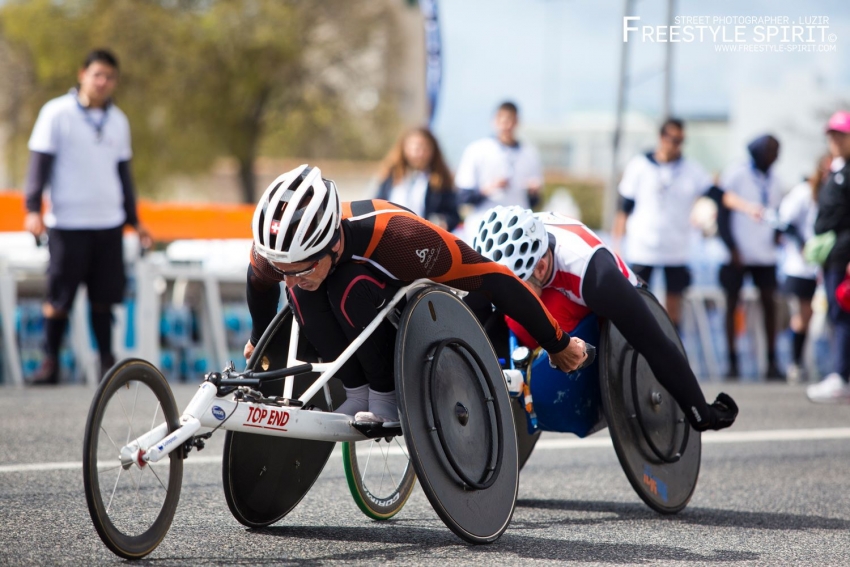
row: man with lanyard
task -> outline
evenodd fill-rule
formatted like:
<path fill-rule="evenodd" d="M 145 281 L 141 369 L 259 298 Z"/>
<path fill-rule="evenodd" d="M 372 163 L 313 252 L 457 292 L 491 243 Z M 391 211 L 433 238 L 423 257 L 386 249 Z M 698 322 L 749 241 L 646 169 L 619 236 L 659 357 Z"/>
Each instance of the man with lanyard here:
<path fill-rule="evenodd" d="M 335 183 L 321 177 L 320 169 L 303 165 L 275 179 L 258 202 L 252 225 L 254 239 L 247 277 L 247 298 L 254 328 L 243 353 L 247 359 L 276 312 L 280 296 L 280 282 L 285 283 L 287 298 L 304 335 L 324 360 L 335 360 L 375 317 L 380 309 L 399 287 L 422 277 L 463 290 L 478 292 L 522 324 L 549 353 L 554 364 L 567 372 L 575 369 L 587 358 L 584 342 L 565 333 L 528 286 L 504 266 L 487 260 L 453 235 L 398 205 L 379 199 L 340 203 Z M 345 387 L 347 400 L 335 411 L 354 416 L 355 421 L 390 422 L 398 421 L 392 354 L 396 329 L 385 320 L 336 374 Z"/>
<path fill-rule="evenodd" d="M 473 142 L 463 153 L 455 178 L 455 184 L 459 191 L 459 203 L 473 205 L 475 210 L 468 215 L 464 223 L 469 242 L 474 236 L 483 212 L 495 205 L 534 207 L 538 201 L 543 179 L 542 165 L 536 148 L 526 143 L 521 143 L 516 139 L 515 132 L 518 125 L 518 107 L 512 102 L 504 102 L 497 109 L 493 123 L 495 135 Z"/>
<path fill-rule="evenodd" d="M 734 196 L 725 194 L 713 184 L 712 179 L 699 164 L 684 157 L 681 150 L 685 140 L 684 125 L 681 120 L 670 118 L 661 125 L 658 145 L 654 151 L 634 157 L 627 165 L 619 186 L 620 206 L 612 228 L 613 250 L 619 252 L 622 238 L 627 234 L 624 253 L 624 258 L 639 277 L 648 283 L 655 268 L 663 270 L 666 286 L 665 306 L 672 321 L 678 327 L 681 321 L 681 305 L 683 293 L 690 284 L 689 259 L 691 230 L 690 219 L 691 211 L 698 198 L 705 195 L 728 206 L 755 214 L 757 210 Z"/>
<path fill-rule="evenodd" d="M 43 309 L 45 320 L 45 359 L 31 380 L 33 384 L 57 384 L 59 379 L 58 356 L 62 339 L 68 324 L 68 314 L 80 283 L 86 283 L 92 328 L 98 346 L 102 373 L 114 364 L 111 339 L 111 305 L 123 301 L 125 281 L 122 240 L 124 225 L 130 225 L 138 231 L 143 245 L 149 244 L 149 236 L 138 220 L 130 167 L 131 151 L 129 123 L 124 113 L 112 104 L 111 97 L 118 81 L 118 62 L 113 54 L 103 49 L 90 52 L 78 74 L 79 86 L 65 95 L 47 102 L 41 110 L 29 141 L 30 161 L 25 188 L 27 213 L 24 227 L 38 238 L 47 232 L 50 257 L 47 275 L 47 294 Z M 50 207 L 42 218 L 42 191 L 47 184 L 50 188 Z"/>
<path fill-rule="evenodd" d="M 721 393 L 711 405 L 707 403 L 686 358 L 665 334 L 635 287 L 639 283 L 637 278 L 621 258 L 610 251 L 594 233 L 579 221 L 554 213 L 534 213 L 519 207 L 495 207 L 489 211 L 473 244 L 477 252 L 511 269 L 532 288 L 563 328 L 572 330 L 591 312 L 612 322 L 627 340 L 646 360 L 658 380 L 674 398 L 696 430 L 720 429 L 731 426 L 739 412 L 731 396 Z M 505 321 L 522 344 L 534 349 L 538 344 L 522 325 L 508 314 Z"/>
<path fill-rule="evenodd" d="M 775 355 L 776 320 L 774 294 L 777 286 L 776 271 L 778 234 L 774 226 L 761 220 L 761 214 L 754 217 L 721 208 L 718 217 L 718 226 L 720 235 L 730 252 L 729 262 L 720 268 L 719 280 L 726 297 L 726 334 L 729 363 L 727 377 L 734 380 L 739 374 L 738 361 L 735 346 L 736 338 L 735 315 L 745 274 L 749 273 L 758 290 L 764 317 L 764 323 L 767 342 L 767 368 L 766 379 L 771 380 L 783 380 L 784 376 L 777 367 Z M 778 157 L 779 143 L 773 136 L 763 135 L 747 145 L 750 159 L 729 169 L 723 176 L 721 184 L 726 194 L 734 194 L 758 207 L 775 215 L 781 200 L 781 189 L 778 181 L 770 170 Z"/>

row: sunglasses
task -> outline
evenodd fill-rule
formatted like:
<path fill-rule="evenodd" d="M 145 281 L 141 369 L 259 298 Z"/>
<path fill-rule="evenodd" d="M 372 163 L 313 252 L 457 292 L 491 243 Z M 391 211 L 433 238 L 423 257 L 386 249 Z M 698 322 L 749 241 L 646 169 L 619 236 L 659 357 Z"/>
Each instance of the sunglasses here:
<path fill-rule="evenodd" d="M 317 268 L 322 258 L 320 258 L 307 268 L 302 270 L 294 271 L 285 271 L 280 269 L 273 265 L 272 266 L 275 271 L 279 274 L 286 278 L 305 277 L 313 273 Z"/>

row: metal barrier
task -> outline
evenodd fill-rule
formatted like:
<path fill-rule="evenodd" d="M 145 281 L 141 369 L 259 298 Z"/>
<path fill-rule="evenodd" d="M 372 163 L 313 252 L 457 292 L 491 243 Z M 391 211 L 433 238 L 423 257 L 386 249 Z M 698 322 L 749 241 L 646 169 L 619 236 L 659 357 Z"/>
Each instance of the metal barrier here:
<path fill-rule="evenodd" d="M 141 256 L 131 250 L 135 244 L 131 236 L 127 261 L 129 301 L 114 308 L 113 345 L 117 357 L 138 356 L 159 365 L 162 358 L 161 331 L 163 314 L 173 305 L 186 306 L 189 294 L 197 301 L 192 307 L 198 318 L 197 327 L 200 343 L 199 350 L 205 353 L 207 366 L 223 368 L 237 349 L 228 347 L 228 330 L 225 324 L 224 301 L 228 299 L 245 306 L 244 289 L 250 240 L 175 242 L 164 251 Z M 0 384 L 21 386 L 24 382 L 20 352 L 20 339 L 16 328 L 21 298 L 43 299 L 46 282 L 47 251 L 36 246 L 31 235 L 24 233 L 2 233 L 0 237 L 0 332 L 2 336 L 2 376 Z M 99 382 L 97 359 L 92 343 L 88 318 L 88 304 L 85 287 L 81 286 L 69 317 L 69 346 L 73 354 L 76 380 L 93 386 Z M 128 336 L 132 338 L 130 346 L 126 344 Z M 241 358 L 241 344 L 238 349 Z"/>

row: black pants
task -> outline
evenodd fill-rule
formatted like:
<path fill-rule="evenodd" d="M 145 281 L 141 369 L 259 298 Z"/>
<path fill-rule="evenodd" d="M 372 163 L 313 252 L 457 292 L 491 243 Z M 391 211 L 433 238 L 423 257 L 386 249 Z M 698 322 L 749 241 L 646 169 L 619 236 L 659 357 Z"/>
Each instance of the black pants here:
<path fill-rule="evenodd" d="M 731 264 L 721 266 L 719 274 L 719 282 L 724 291 L 726 299 L 726 321 L 725 325 L 729 363 L 729 374 L 737 374 L 738 369 L 736 347 L 735 315 L 745 275 L 749 273 L 752 278 L 754 285 L 758 288 L 760 301 L 762 307 L 767 344 L 767 361 L 769 366 L 775 365 L 776 310 L 774 300 L 774 296 L 777 286 L 775 265 L 761 266 L 736 266 Z"/>
<path fill-rule="evenodd" d="M 394 295 L 398 289 L 397 284 L 389 282 L 387 277 L 372 269 L 366 264 L 349 263 L 339 264 L 316 291 L 306 291 L 296 287 L 288 290 L 289 299 L 304 335 L 326 362 L 335 360 L 376 316 L 379 311 Z M 367 384 L 375 391 L 388 392 L 395 390 L 393 366 L 396 329 L 389 321 L 384 321 L 336 374 L 346 388 L 355 388 Z"/>
<path fill-rule="evenodd" d="M 681 407 L 693 425 L 700 424 L 709 417 L 707 405 L 697 380 L 685 356 L 681 354 L 676 344 L 664 334 L 655 317 L 636 289 L 622 274 L 613 256 L 608 250 L 600 249 L 595 252 L 589 263 L 582 286 L 582 295 L 587 305 L 594 313 L 611 321 L 625 338 L 646 360 L 655 376 Z"/>
<path fill-rule="evenodd" d="M 50 229 L 48 245 L 50 254 L 47 275 L 47 288 L 46 301 L 55 312 L 45 320 L 45 352 L 47 357 L 54 360 L 58 357 L 63 336 L 68 324 L 67 316 L 73 304 L 79 285 L 84 283 L 87 287 L 92 327 L 97 343 L 102 365 L 108 368 L 113 363 L 111 330 L 112 326 L 111 304 L 122 303 L 126 281 L 123 258 L 123 226 L 106 229 L 78 230 Z"/>
<path fill-rule="evenodd" d="M 123 227 L 116 228 L 96 230 L 74 230 L 50 229 L 48 244 L 50 255 L 47 274 L 48 278 L 47 302 L 58 311 L 66 313 L 70 310 L 80 283 L 86 283 L 88 296 L 90 304 L 107 305 L 122 303 L 126 279 L 124 271 L 122 237 Z"/>

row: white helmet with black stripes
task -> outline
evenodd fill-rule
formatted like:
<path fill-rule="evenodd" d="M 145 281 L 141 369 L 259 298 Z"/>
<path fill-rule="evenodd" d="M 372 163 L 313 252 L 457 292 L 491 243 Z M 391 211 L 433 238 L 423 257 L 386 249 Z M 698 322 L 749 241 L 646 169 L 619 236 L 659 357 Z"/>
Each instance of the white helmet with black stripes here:
<path fill-rule="evenodd" d="M 478 232 L 473 241 L 473 248 L 479 253 L 489 259 L 510 268 L 519 278 L 526 280 L 531 276 L 537 263 L 544 256 L 548 242 L 548 238 L 544 223 L 529 210 L 516 206 L 498 206 L 486 211 L 485 218 L 479 225 Z"/>
<path fill-rule="evenodd" d="M 322 178 L 320 169 L 304 164 L 276 178 L 265 191 L 254 212 L 252 226 L 254 246 L 259 254 L 270 261 L 284 263 L 295 263 L 315 260 L 329 253 L 338 240 L 341 217 L 341 207 L 337 189 L 333 181 Z"/>

